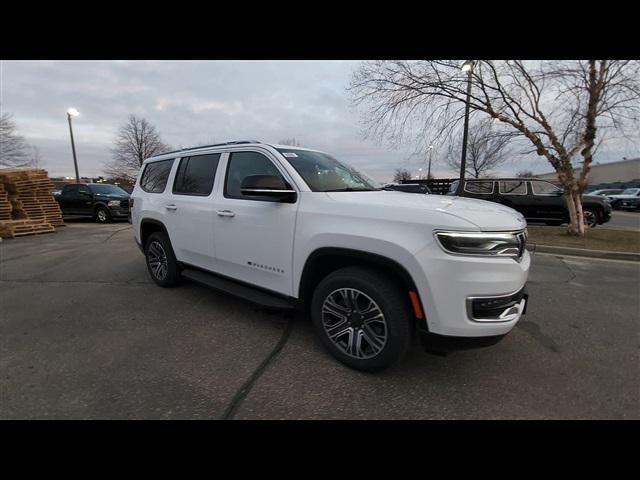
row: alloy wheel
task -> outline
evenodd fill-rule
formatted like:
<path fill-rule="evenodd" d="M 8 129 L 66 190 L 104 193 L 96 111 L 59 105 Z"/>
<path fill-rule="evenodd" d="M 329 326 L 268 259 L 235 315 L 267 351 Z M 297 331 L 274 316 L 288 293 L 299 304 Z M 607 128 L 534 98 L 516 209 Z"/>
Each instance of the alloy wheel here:
<path fill-rule="evenodd" d="M 158 241 L 153 241 L 149 246 L 147 254 L 149 266 L 155 278 L 161 281 L 164 280 L 167 275 L 168 269 L 168 263 L 165 251 L 162 245 Z"/>
<path fill-rule="evenodd" d="M 593 211 L 589 210 L 585 210 L 583 213 L 584 219 L 584 223 L 588 225 L 589 227 L 593 227 L 597 225 L 597 219 L 596 215 Z"/>
<path fill-rule="evenodd" d="M 384 314 L 375 301 L 363 292 L 353 288 L 340 288 L 327 295 L 322 305 L 322 322 L 325 332 L 332 343 L 345 354 L 358 359 L 365 359 L 374 357 L 380 353 L 387 343 L 388 329 Z"/>

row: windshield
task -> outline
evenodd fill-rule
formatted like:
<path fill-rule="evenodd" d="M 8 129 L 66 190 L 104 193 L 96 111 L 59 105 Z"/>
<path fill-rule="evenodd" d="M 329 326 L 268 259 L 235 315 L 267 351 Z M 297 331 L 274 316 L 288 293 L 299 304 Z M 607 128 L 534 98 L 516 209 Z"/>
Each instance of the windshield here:
<path fill-rule="evenodd" d="M 126 191 L 119 187 L 114 185 L 106 184 L 95 184 L 91 185 L 87 185 L 94 194 L 115 195 L 123 195 L 125 196 L 129 194 Z"/>
<path fill-rule="evenodd" d="M 340 162 L 328 155 L 320 152 L 291 149 L 277 149 L 303 178 L 311 190 L 315 192 L 362 191 L 381 190 L 381 185 L 364 174 Z"/>
<path fill-rule="evenodd" d="M 625 189 L 622 193 L 622 195 L 636 195 L 640 189 L 632 188 L 634 189 Z"/>

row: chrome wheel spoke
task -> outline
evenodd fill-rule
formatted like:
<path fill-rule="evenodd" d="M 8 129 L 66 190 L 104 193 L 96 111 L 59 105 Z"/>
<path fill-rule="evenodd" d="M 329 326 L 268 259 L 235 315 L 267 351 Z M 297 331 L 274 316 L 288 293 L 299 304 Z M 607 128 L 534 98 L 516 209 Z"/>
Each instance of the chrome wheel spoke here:
<path fill-rule="evenodd" d="M 162 281 L 166 276 L 168 272 L 168 264 L 166 255 L 161 244 L 155 241 L 149 245 L 147 256 L 148 258 L 148 263 L 154 277 Z"/>
<path fill-rule="evenodd" d="M 372 358 L 380 353 L 386 345 L 388 334 L 386 320 L 382 311 L 373 299 L 361 291 L 351 288 L 342 288 L 334 291 L 326 296 L 321 308 L 322 321 L 325 332 L 335 347 L 353 358 L 362 359 Z"/>

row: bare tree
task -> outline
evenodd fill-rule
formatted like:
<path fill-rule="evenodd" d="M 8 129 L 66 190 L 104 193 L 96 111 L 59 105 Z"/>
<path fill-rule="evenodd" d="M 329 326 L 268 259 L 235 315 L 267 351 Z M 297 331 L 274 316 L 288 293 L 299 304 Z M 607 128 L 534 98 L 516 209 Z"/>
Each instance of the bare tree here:
<path fill-rule="evenodd" d="M 640 112 L 640 61 L 621 60 L 555 61 L 483 61 L 476 61 L 469 77 L 472 85 L 469 105 L 473 116 L 487 116 L 500 121 L 499 126 L 519 137 L 533 147 L 529 152 L 545 157 L 553 167 L 563 188 L 570 216 L 569 234 L 583 235 L 585 231 L 582 207 L 582 194 L 586 187 L 594 150 L 606 137 L 606 132 L 615 130 L 625 135 L 627 127 L 637 124 Z M 354 74 L 350 87 L 354 103 L 367 108 L 366 126 L 369 135 L 375 135 L 395 143 L 410 135 L 418 139 L 425 138 L 428 130 L 431 138 L 454 135 L 464 115 L 467 90 L 467 73 L 461 72 L 461 61 L 376 61 L 364 63 Z M 581 170 L 575 175 L 570 161 L 579 153 L 583 159 Z"/>
<path fill-rule="evenodd" d="M 467 146 L 467 156 L 465 164 L 465 173 L 475 178 L 488 174 L 493 170 L 506 162 L 511 154 L 509 147 L 509 143 L 511 139 L 510 135 L 496 132 L 493 128 L 493 122 L 490 120 L 484 120 L 476 123 L 469 128 L 469 132 Z M 456 171 L 459 171 L 461 163 L 462 137 L 458 141 L 449 144 L 447 159 L 447 164 Z"/>
<path fill-rule="evenodd" d="M 120 127 L 115 140 L 115 146 L 111 150 L 113 159 L 103 167 L 107 176 L 126 179 L 133 183 L 141 166 L 145 159 L 171 149 L 163 143 L 158 132 L 146 119 L 130 115 L 128 121 Z"/>
<path fill-rule="evenodd" d="M 401 181 L 406 180 L 411 180 L 411 172 L 407 170 L 402 168 L 399 168 L 395 170 L 393 180 L 394 183 L 401 183 Z"/>
<path fill-rule="evenodd" d="M 530 170 L 521 170 L 516 173 L 516 177 L 519 178 L 532 178 L 534 175 L 532 171 Z"/>
<path fill-rule="evenodd" d="M 17 134 L 16 130 L 16 126 L 10 113 L 2 113 L 0 116 L 0 166 L 15 167 L 25 166 L 30 163 L 29 148 L 23 137 Z"/>
<path fill-rule="evenodd" d="M 282 145 L 297 146 L 301 146 L 301 145 L 295 138 L 295 137 L 290 138 L 292 139 L 288 139 L 280 140 L 278 143 Z"/>

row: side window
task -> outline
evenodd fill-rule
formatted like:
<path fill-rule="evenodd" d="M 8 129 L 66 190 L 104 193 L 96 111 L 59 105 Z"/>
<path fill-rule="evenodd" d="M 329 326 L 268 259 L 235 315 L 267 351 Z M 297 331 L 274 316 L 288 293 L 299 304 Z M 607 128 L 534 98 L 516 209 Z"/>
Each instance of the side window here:
<path fill-rule="evenodd" d="M 87 195 L 91 195 L 91 193 L 90 189 L 86 186 L 78 186 L 78 193 Z"/>
<path fill-rule="evenodd" d="M 173 188 L 173 193 L 177 194 L 203 196 L 208 196 L 212 191 L 215 175 L 217 169 L 221 154 L 216 154 L 200 155 L 181 159 L 176 175 Z"/>
<path fill-rule="evenodd" d="M 548 195 L 556 193 L 560 191 L 560 189 L 554 185 L 548 182 L 540 181 L 532 181 L 531 184 L 533 193 L 539 195 Z"/>
<path fill-rule="evenodd" d="M 66 185 L 63 187 L 62 194 L 68 195 L 66 194 L 77 194 L 78 190 L 78 185 L 74 185 L 70 184 L 68 185 Z"/>
<path fill-rule="evenodd" d="M 464 190 L 469 193 L 476 194 L 492 194 L 494 189 L 493 185 L 493 181 L 467 181 Z"/>
<path fill-rule="evenodd" d="M 241 192 L 241 184 L 243 179 L 248 176 L 255 175 L 268 175 L 282 177 L 279 171 L 271 161 L 263 155 L 257 152 L 234 152 L 229 155 L 224 192 L 224 197 L 231 198 L 248 199 L 248 197 L 243 196 Z"/>
<path fill-rule="evenodd" d="M 498 181 L 499 187 L 499 193 L 507 195 L 527 195 L 527 190 L 526 181 Z"/>
<path fill-rule="evenodd" d="M 160 161 L 149 163 L 146 166 L 140 181 L 140 186 L 145 192 L 152 193 L 162 193 L 165 189 L 174 159 Z"/>

